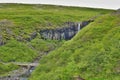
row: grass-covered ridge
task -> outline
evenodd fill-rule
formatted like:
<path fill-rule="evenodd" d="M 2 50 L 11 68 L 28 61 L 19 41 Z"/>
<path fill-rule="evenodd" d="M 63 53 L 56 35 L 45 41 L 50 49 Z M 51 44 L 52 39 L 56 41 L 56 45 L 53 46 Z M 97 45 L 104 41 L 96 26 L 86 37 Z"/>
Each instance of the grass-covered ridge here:
<path fill-rule="evenodd" d="M 55 47 L 58 42 L 56 41 L 47 41 L 41 40 L 41 38 L 39 32 L 41 29 L 46 28 L 51 28 L 60 27 L 60 25 L 62 25 L 66 22 L 75 22 L 80 21 L 87 20 L 95 16 L 105 14 L 111 12 L 112 10 L 95 9 L 89 8 L 68 7 L 59 6 L 47 5 L 39 5 L 21 4 L 0 4 L 0 42 L 4 42 L 6 44 L 2 46 L 0 46 L 0 54 L 3 56 L 0 56 L 0 60 L 3 61 L 30 61 L 34 58 L 36 54 L 37 56 L 36 52 L 41 51 L 48 51 L 54 47 Z M 33 40 L 28 43 L 27 44 L 26 40 L 31 37 L 29 36 L 34 33 L 38 34 L 37 35 L 34 40 Z M 14 55 L 12 58 L 11 55 Z M 22 60 L 22 57 L 19 56 L 23 56 L 23 58 Z M 27 57 L 27 59 L 24 58 L 25 57 Z"/>
<path fill-rule="evenodd" d="M 19 4 L 1 4 L 0 10 L 1 10 L 0 14 L 1 14 L 0 18 L 3 19 L 9 19 L 13 21 L 17 26 L 17 24 L 23 26 L 31 26 L 35 25 L 33 26 L 44 27 L 42 26 L 48 27 L 48 24 L 51 24 L 51 26 L 57 27 L 56 24 L 59 25 L 57 24 L 61 25 L 61 23 L 68 21 L 73 21 L 73 22 L 77 21 L 81 21 L 86 20 L 90 18 L 98 15 L 107 13 L 113 11 L 111 10 L 97 9 L 87 8 L 71 7 L 56 6 L 48 5 L 29 5 L 25 4 L 27 5 Z"/>
<path fill-rule="evenodd" d="M 73 76 L 79 76 L 87 80 L 119 80 L 120 78 L 120 23 L 119 25 L 120 19 L 120 14 L 108 14 L 110 15 L 105 15 L 97 19 L 92 23 L 79 32 L 72 40 L 65 42 L 63 46 L 56 50 L 52 52 L 42 59 L 39 66 L 32 75 L 30 80 L 73 80 Z"/>
<path fill-rule="evenodd" d="M 32 32 L 42 28 L 52 28 L 59 27 L 66 22 L 77 22 L 87 20 L 96 16 L 108 13 L 114 10 L 95 9 L 89 8 L 70 7 L 59 6 L 47 5 L 33 5 L 25 4 L 27 5 L 23 4 L 0 4 L 0 22 L 7 20 L 6 21 L 8 22 L 6 22 L 6 27 L 8 27 L 13 30 L 14 34 L 18 35 L 22 33 L 20 32 L 24 32 L 24 36 L 25 37 L 28 37 L 26 36 L 25 36 L 26 34 L 28 35 Z M 9 21 L 9 24 L 7 24 L 8 23 Z M 11 28 L 10 26 L 11 24 Z"/>
<path fill-rule="evenodd" d="M 41 52 L 46 52 L 46 53 L 58 47 L 64 42 L 58 41 L 42 40 L 40 35 L 39 32 L 42 29 L 51 28 L 62 27 L 62 25 L 66 22 L 78 22 L 90 19 L 96 16 L 103 15 L 113 11 L 113 10 L 96 9 L 88 8 L 70 7 L 59 6 L 45 5 L 38 5 L 20 4 L 0 4 L 0 43 L 4 43 L 4 45 L 0 46 L 0 62 L 33 62 L 36 57 L 36 56 L 40 55 Z M 29 39 L 33 33 L 36 33 L 37 35 L 35 38 L 30 41 L 27 41 L 28 37 Z M 9 69 L 5 69 L 7 70 L 3 72 L 8 72 L 6 71 L 11 69 Z M 0 67 L 5 68 L 1 66 L 0 64 L 0 66 Z"/>

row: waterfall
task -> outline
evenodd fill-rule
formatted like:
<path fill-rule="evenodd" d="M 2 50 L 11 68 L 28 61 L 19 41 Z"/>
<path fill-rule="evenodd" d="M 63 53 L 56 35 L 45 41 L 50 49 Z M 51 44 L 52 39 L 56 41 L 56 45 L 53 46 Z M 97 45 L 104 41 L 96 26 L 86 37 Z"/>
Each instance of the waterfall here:
<path fill-rule="evenodd" d="M 80 27 L 80 23 L 78 23 L 78 30 L 79 32 L 81 25 Z"/>

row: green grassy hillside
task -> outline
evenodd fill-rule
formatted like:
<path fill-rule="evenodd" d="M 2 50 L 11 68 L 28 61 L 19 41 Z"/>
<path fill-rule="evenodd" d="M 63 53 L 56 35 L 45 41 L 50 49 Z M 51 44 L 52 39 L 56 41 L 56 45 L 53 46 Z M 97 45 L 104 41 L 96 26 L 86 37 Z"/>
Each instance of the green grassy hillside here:
<path fill-rule="evenodd" d="M 14 70 L 19 68 L 19 67 L 15 65 L 10 63 L 11 64 L 6 64 L 0 63 L 0 75 L 4 76 L 9 74 L 5 74 L 8 73 L 10 71 Z"/>
<path fill-rule="evenodd" d="M 46 40 L 42 40 L 40 35 L 39 32 L 42 29 L 51 28 L 62 27 L 62 25 L 66 22 L 79 22 L 81 21 L 90 19 L 94 17 L 106 14 L 113 11 L 113 10 L 96 9 L 88 8 L 70 7 L 57 6 L 47 5 L 37 5 L 19 4 L 0 4 L 0 42 L 4 42 L 5 44 L 1 46 L 0 47 L 0 62 L 30 62 L 34 60 L 38 55 L 42 55 L 41 52 L 44 53 L 44 52 L 46 53 L 59 47 L 65 41 L 56 41 Z M 37 35 L 35 38 L 30 41 L 26 40 L 29 38 L 30 38 L 33 33 L 36 33 Z"/>
<path fill-rule="evenodd" d="M 8 28 L 8 30 L 0 34 L 3 34 L 6 39 L 10 39 L 10 37 L 15 37 L 19 35 L 20 36 L 24 39 L 29 37 L 31 33 L 35 31 L 39 31 L 40 29 L 47 28 L 52 28 L 59 27 L 65 23 L 66 22 L 77 22 L 85 20 L 87 20 L 96 16 L 108 13 L 114 10 L 95 9 L 89 8 L 70 7 L 55 6 L 49 5 L 39 5 L 17 4 L 0 4 L 0 25 L 4 31 L 5 30 Z M 11 36 L 6 33 L 9 33 L 10 33 L 11 30 Z M 8 31 L 9 29 L 9 32 Z"/>
<path fill-rule="evenodd" d="M 35 51 L 35 50 L 30 49 L 29 47 L 24 44 L 20 42 L 14 41 L 16 40 L 12 40 L 10 41 L 5 45 L 0 47 L 0 56 L 1 54 L 0 59 L 2 62 L 14 62 L 15 61 L 22 62 L 26 61 L 24 62 L 28 62 L 33 61 L 31 60 L 37 56 L 37 55 Z"/>
<path fill-rule="evenodd" d="M 112 13 L 113 14 L 108 14 L 96 19 L 95 21 L 83 29 L 71 40 L 64 43 L 64 45 L 58 49 L 52 52 L 42 59 L 39 66 L 33 73 L 30 80 L 74 80 L 74 78 L 72 77 L 79 76 L 86 80 L 119 80 L 120 78 L 120 14 L 116 14 Z"/>
<path fill-rule="evenodd" d="M 41 40 L 41 38 L 39 34 L 39 31 L 44 28 L 50 28 L 61 27 L 59 26 L 65 23 L 63 22 L 74 22 L 78 21 L 87 20 L 98 15 L 105 14 L 112 11 L 112 10 L 95 9 L 89 8 L 68 7 L 57 6 L 47 5 L 37 5 L 19 4 L 0 4 L 0 40 L 1 40 L 6 44 L 0 47 L 0 60 L 3 61 L 7 62 L 8 61 L 32 61 L 35 57 L 37 54 L 37 52 L 42 52 L 46 51 L 47 52 L 54 49 L 57 45 L 62 44 L 58 41 L 47 41 Z M 39 35 L 35 38 L 35 39 L 29 42 L 26 42 L 30 35 L 35 32 Z M 26 58 L 27 56 L 27 60 Z M 13 55 L 15 56 L 12 56 Z M 24 57 L 21 57 L 22 56 Z"/>

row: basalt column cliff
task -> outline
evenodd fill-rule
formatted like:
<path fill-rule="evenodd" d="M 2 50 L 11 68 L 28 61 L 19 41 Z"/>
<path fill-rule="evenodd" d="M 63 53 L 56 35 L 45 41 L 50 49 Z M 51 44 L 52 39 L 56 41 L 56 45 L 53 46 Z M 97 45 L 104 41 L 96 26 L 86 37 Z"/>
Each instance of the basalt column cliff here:
<path fill-rule="evenodd" d="M 94 20 L 88 20 L 90 21 L 76 22 L 78 23 L 72 22 L 66 22 L 64 26 L 65 27 L 53 29 L 49 29 L 41 30 L 40 33 L 42 38 L 45 39 L 58 40 L 64 40 L 62 39 L 67 40 L 68 40 L 72 38 L 74 36 L 76 36 L 74 35 L 84 27 L 89 24 L 89 23 L 93 21 Z"/>

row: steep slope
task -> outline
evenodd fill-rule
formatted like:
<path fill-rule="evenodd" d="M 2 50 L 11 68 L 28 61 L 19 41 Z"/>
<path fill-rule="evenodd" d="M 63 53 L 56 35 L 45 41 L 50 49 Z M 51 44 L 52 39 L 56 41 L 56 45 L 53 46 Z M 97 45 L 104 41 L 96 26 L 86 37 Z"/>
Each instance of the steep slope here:
<path fill-rule="evenodd" d="M 108 13 L 114 10 L 95 9 L 89 8 L 70 7 L 57 6 L 47 5 L 37 5 L 19 4 L 0 4 L 0 40 L 2 39 L 4 43 L 8 40 L 12 38 L 14 38 L 21 41 L 27 40 L 32 36 L 30 35 L 36 36 L 36 33 L 40 33 L 38 32 L 42 29 L 51 28 L 53 29 L 57 27 L 62 27 L 63 24 L 67 22 L 77 22 L 87 20 L 96 16 Z"/>
<path fill-rule="evenodd" d="M 88 8 L 70 7 L 57 6 L 47 5 L 38 5 L 20 4 L 0 4 L 0 62 L 31 62 L 39 55 L 43 55 L 40 53 L 46 53 L 50 51 L 55 49 L 57 47 L 61 46 L 61 44 L 65 41 L 58 41 L 52 40 L 54 41 L 49 40 L 45 40 L 41 39 L 40 30 L 45 29 L 54 29 L 60 27 L 67 22 L 76 22 L 88 20 L 96 16 L 105 14 L 114 11 L 112 10 L 96 9 Z M 8 72 L 7 70 L 6 72 Z"/>
<path fill-rule="evenodd" d="M 75 78 L 80 76 L 80 77 L 87 80 L 119 80 L 120 78 L 120 14 L 112 13 L 113 14 L 104 15 L 97 19 L 92 23 L 80 31 L 72 40 L 65 42 L 63 46 L 56 50 L 52 52 L 42 59 L 39 66 L 32 75 L 30 80 L 74 80 Z"/>

